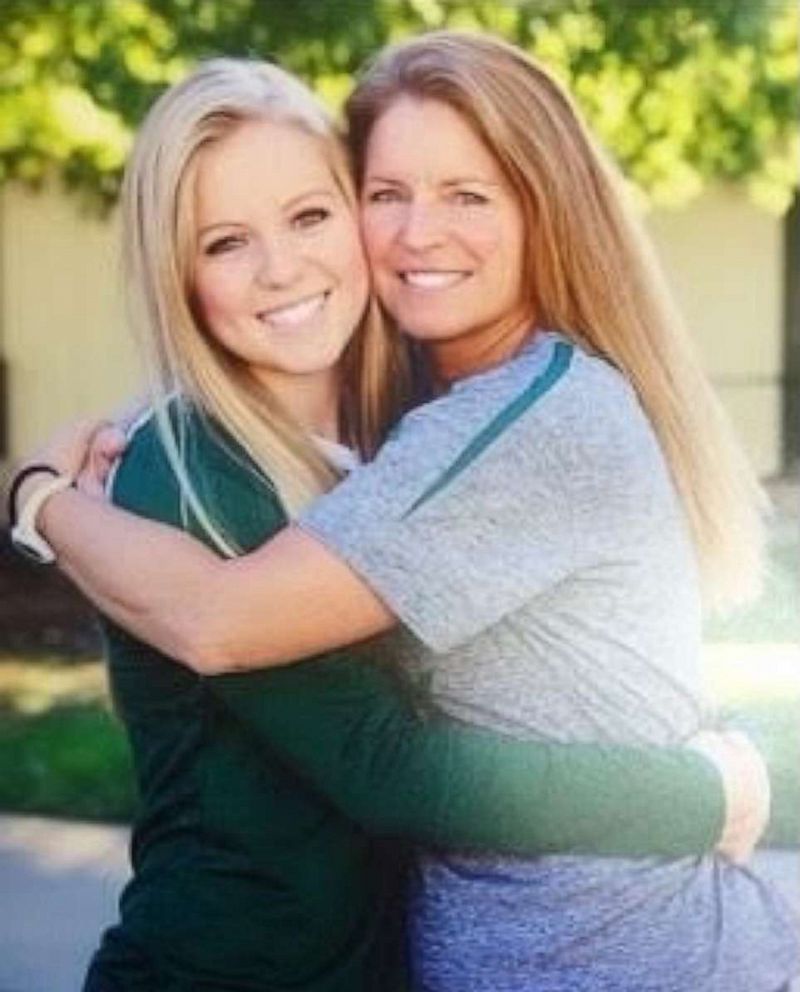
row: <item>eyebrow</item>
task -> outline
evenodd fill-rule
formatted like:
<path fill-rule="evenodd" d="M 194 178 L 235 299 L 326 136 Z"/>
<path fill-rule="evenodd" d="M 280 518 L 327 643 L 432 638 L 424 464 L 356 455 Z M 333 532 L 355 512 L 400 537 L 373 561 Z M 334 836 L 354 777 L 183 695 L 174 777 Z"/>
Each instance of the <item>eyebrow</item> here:
<path fill-rule="evenodd" d="M 338 188 L 320 187 L 307 190 L 287 201 L 283 205 L 283 209 L 290 209 L 297 204 L 311 197 L 320 196 L 330 199 L 337 199 Z"/>
<path fill-rule="evenodd" d="M 501 184 L 495 181 L 483 178 L 471 176 L 465 176 L 461 177 L 455 177 L 444 182 L 445 186 L 459 185 L 464 184 L 471 184 L 473 183 L 490 187 L 499 187 Z"/>
<path fill-rule="evenodd" d="M 448 187 L 466 184 L 477 184 L 488 187 L 496 188 L 500 188 L 501 183 L 494 181 L 474 176 L 459 176 L 445 180 L 441 185 Z M 364 180 L 365 185 L 372 182 L 381 183 L 388 185 L 406 185 L 405 180 L 377 175 L 367 175 Z"/>
<path fill-rule="evenodd" d="M 232 220 L 230 221 L 219 221 L 196 230 L 198 235 L 204 235 L 219 228 L 224 228 L 241 226 L 241 222 Z"/>

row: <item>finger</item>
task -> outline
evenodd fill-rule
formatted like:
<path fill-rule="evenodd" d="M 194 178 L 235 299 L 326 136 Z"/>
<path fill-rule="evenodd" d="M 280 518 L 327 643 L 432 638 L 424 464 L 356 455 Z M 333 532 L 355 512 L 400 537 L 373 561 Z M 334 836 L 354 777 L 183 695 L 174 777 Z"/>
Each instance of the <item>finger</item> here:
<path fill-rule="evenodd" d="M 127 440 L 124 432 L 117 425 L 105 424 L 95 435 L 92 442 L 92 455 L 113 461 L 120 456 L 127 446 Z"/>
<path fill-rule="evenodd" d="M 726 827 L 727 841 L 725 852 L 735 862 L 742 863 L 748 860 L 768 824 L 770 808 L 770 786 L 768 769 L 759 751 L 746 735 L 737 731 L 725 733 L 723 742 L 728 751 L 732 773 L 728 822 Z"/>
<path fill-rule="evenodd" d="M 722 778 L 725 801 L 725 821 L 716 851 L 731 860 L 740 864 L 748 859 L 766 824 L 768 804 L 768 777 L 763 760 L 757 750 L 747 738 L 739 732 L 714 733 L 704 732 L 692 739 L 688 744 L 714 763 Z"/>
<path fill-rule="evenodd" d="M 93 451 L 86 467 L 86 474 L 92 477 L 101 491 L 105 489 L 106 482 L 117 460 L 117 456 L 104 452 Z"/>

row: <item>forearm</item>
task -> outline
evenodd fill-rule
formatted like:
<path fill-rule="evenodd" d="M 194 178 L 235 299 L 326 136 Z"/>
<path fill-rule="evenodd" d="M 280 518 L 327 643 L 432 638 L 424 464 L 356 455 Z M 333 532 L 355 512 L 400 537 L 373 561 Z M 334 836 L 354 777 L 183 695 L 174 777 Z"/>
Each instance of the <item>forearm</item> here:
<path fill-rule="evenodd" d="M 334 658 L 262 676 L 228 677 L 213 681 L 223 700 L 262 742 L 329 798 L 343 812 L 373 833 L 408 837 L 429 844 L 456 848 L 487 849 L 533 855 L 549 852 L 588 852 L 605 855 L 692 855 L 713 848 L 722 827 L 724 804 L 721 778 L 708 760 L 687 750 L 522 742 L 464 726 L 440 717 L 427 721 L 415 715 L 379 666 L 351 659 Z"/>
<path fill-rule="evenodd" d="M 391 626 L 396 620 L 365 584 L 316 541 L 289 527 L 253 553 L 229 560 L 220 559 L 197 540 L 180 530 L 129 514 L 71 489 L 50 499 L 40 515 L 39 526 L 57 552 L 59 564 L 95 605 L 120 625 L 176 659 L 205 674 L 281 665 L 371 636 Z"/>
<path fill-rule="evenodd" d="M 99 610 L 130 632 L 146 640 L 170 656 L 185 661 L 199 650 L 198 641 L 204 629 L 204 611 L 214 608 L 216 587 L 222 562 L 207 548 L 175 528 L 143 519 L 72 489 L 51 498 L 40 513 L 39 526 L 57 553 L 59 566 Z"/>
<path fill-rule="evenodd" d="M 388 761 L 374 760 L 361 777 L 354 773 L 336 783 L 348 813 L 374 832 L 407 836 L 436 845 L 536 855 L 547 853 L 587 853 L 633 857 L 651 855 L 671 856 L 697 855 L 713 848 L 722 832 L 723 804 L 720 778 L 707 762 L 681 750 L 643 752 L 586 745 L 505 742 L 451 726 L 440 725 L 418 730 L 424 739 L 393 745 Z"/>

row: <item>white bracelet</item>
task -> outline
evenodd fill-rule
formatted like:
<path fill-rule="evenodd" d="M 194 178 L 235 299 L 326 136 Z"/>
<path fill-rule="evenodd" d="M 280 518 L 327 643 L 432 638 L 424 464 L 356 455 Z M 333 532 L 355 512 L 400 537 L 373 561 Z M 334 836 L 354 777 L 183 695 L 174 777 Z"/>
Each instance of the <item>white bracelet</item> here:
<path fill-rule="evenodd" d="M 55 563 L 56 555 L 53 549 L 36 529 L 38 515 L 48 499 L 54 495 L 71 487 L 74 481 L 66 475 L 59 475 L 36 488 L 20 510 L 17 523 L 12 529 L 10 535 L 12 543 L 18 550 L 42 564 Z"/>

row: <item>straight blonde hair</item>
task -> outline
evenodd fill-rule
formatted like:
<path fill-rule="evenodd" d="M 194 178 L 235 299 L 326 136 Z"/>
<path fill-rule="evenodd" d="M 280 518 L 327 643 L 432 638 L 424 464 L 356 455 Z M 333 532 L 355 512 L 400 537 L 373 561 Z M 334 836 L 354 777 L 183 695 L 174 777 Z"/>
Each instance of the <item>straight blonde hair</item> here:
<path fill-rule="evenodd" d="M 758 590 L 761 578 L 765 497 L 727 422 L 673 305 L 650 244 L 628 203 L 621 177 L 594 142 L 567 93 L 549 73 L 520 50 L 492 36 L 437 31 L 384 50 L 362 75 L 345 108 L 357 182 L 362 180 L 372 127 L 400 96 L 441 101 L 460 113 L 493 155 L 517 194 L 526 227 L 526 275 L 531 309 L 541 326 L 559 329 L 589 351 L 614 363 L 631 381 L 659 439 L 682 503 L 694 542 L 707 603 L 718 606 L 744 600 Z"/>
<path fill-rule="evenodd" d="M 154 104 L 138 132 L 123 184 L 122 201 L 124 263 L 131 321 L 142 343 L 161 439 L 181 490 L 185 520 L 189 509 L 221 553 L 232 555 L 239 551 L 198 495 L 186 467 L 185 440 L 189 415 L 206 415 L 243 449 L 258 469 L 253 480 L 273 488 L 290 517 L 338 480 L 338 474 L 305 431 L 240 361 L 220 347 L 203 328 L 192 306 L 194 241 L 193 190 L 199 151 L 225 138 L 245 122 L 263 120 L 290 124 L 316 139 L 351 210 L 357 207 L 346 152 L 329 116 L 315 97 L 300 81 L 274 65 L 238 59 L 214 59 L 200 65 L 190 76 L 164 93 Z M 372 299 L 343 357 L 341 420 L 345 439 L 366 458 L 375 452 L 405 399 L 407 367 L 399 340 L 388 333 L 378 308 Z"/>

